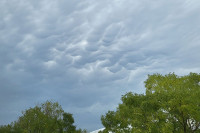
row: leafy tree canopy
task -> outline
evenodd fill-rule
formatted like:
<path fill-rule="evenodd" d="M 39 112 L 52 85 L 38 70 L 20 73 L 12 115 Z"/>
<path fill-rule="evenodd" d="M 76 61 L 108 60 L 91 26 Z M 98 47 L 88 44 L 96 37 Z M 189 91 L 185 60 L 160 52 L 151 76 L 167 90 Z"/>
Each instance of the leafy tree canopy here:
<path fill-rule="evenodd" d="M 79 129 L 77 130 L 75 125 L 74 124 L 74 119 L 71 113 L 65 113 L 61 106 L 56 102 L 46 101 L 45 103 L 38 105 L 33 108 L 30 108 L 22 112 L 22 116 L 16 121 L 11 123 L 11 124 L 3 126 L 0 127 L 0 133 L 83 133 L 87 131 Z"/>
<path fill-rule="evenodd" d="M 148 78 L 145 82 L 146 94 L 134 94 L 130 92 L 121 97 L 122 103 L 117 107 L 116 111 L 110 111 L 101 117 L 101 121 L 105 128 L 105 130 L 100 132 L 106 133 L 110 132 L 119 133 L 144 133 L 142 132 L 151 133 L 200 133 L 200 74 L 195 73 L 191 73 L 185 76 L 178 76 L 173 73 L 171 73 L 163 76 L 159 74 L 148 75 Z"/>

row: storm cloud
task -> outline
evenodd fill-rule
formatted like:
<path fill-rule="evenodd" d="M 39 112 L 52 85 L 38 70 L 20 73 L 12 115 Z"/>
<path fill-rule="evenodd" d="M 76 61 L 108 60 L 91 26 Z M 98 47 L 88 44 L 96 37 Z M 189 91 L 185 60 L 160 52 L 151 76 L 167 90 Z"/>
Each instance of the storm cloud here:
<path fill-rule="evenodd" d="M 150 1 L 146 0 L 111 0 L 103 0 L 99 1 L 89 0 L 80 1 L 58 0 L 54 1 L 44 0 L 37 1 L 33 0 L 1 0 L 0 3 L 0 104 L 0 124 L 7 124 L 17 119 L 23 110 L 33 106 L 46 100 L 51 100 L 58 101 L 66 112 L 70 112 L 74 114 L 76 125 L 81 128 L 85 128 L 91 131 L 102 127 L 100 120 L 100 116 L 109 110 L 113 110 L 120 101 L 120 97 L 127 92 L 144 93 L 145 89 L 143 83 L 148 74 L 157 73 L 166 74 L 170 72 L 174 72 L 179 75 L 187 74 L 190 72 L 200 72 L 200 14 L 200 2 L 197 0 L 167 0 L 154 0 Z"/>

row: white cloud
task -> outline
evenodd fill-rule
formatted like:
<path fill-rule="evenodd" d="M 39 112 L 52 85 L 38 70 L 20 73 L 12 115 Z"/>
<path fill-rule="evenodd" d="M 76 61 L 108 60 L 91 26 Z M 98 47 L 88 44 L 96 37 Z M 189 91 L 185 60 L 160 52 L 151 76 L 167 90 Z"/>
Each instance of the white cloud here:
<path fill-rule="evenodd" d="M 44 63 L 44 64 L 46 68 L 50 69 L 54 67 L 54 65 L 55 67 L 57 63 L 55 61 L 51 60 Z"/>

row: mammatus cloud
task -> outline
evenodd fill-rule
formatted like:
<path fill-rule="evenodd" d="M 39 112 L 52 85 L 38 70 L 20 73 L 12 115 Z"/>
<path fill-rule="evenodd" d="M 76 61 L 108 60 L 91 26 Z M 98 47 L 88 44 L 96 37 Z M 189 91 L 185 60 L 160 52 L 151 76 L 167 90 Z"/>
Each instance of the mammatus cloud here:
<path fill-rule="evenodd" d="M 200 61 L 198 57 L 200 57 L 200 46 L 199 42 L 200 38 L 200 18 L 199 14 L 200 10 L 200 4 L 197 0 L 189 1 L 174 0 L 162 1 L 130 0 L 126 1 L 118 0 L 110 1 L 106 0 L 98 1 L 89 0 L 83 1 L 53 1 L 41 0 L 40 2 L 20 0 L 12 0 L 12 1 L 0 0 L 0 70 L 1 74 L 0 79 L 0 106 L 5 108 L 0 108 L 0 124 L 6 124 L 17 119 L 21 111 L 40 102 L 51 99 L 59 102 L 66 111 L 73 113 L 78 127 L 94 130 L 103 127 L 100 123 L 100 115 L 104 114 L 107 110 L 114 109 L 119 102 L 122 95 L 129 91 L 140 93 L 145 92 L 143 81 L 147 78 L 147 74 L 158 73 L 165 74 L 171 72 L 175 72 L 180 75 L 188 74 L 190 72 L 199 72 Z"/>

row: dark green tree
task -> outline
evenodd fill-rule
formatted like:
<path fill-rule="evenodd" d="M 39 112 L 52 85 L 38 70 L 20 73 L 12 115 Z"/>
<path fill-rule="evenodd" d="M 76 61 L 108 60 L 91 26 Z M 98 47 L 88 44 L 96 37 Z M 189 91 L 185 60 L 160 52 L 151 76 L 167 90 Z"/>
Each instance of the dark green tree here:
<path fill-rule="evenodd" d="M 74 133 L 76 130 L 76 126 L 72 125 L 74 124 L 74 117 L 73 119 L 72 114 L 68 113 L 64 113 L 63 116 L 63 123 L 64 131 L 68 133 Z"/>
<path fill-rule="evenodd" d="M 86 131 L 80 129 L 76 130 L 76 126 L 72 125 L 74 124 L 74 119 L 71 113 L 65 113 L 61 106 L 56 102 L 46 101 L 45 103 L 38 105 L 33 108 L 30 108 L 22 112 L 22 116 L 20 116 L 18 120 L 8 125 L 2 126 L 0 126 L 0 133 L 83 133 Z"/>

